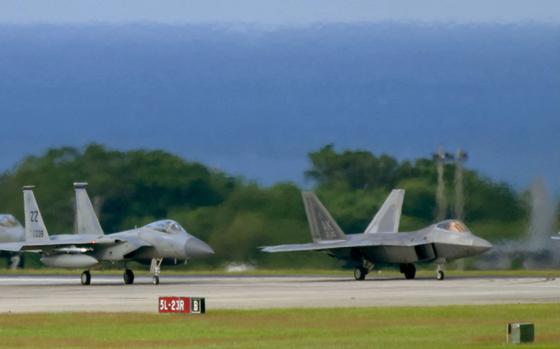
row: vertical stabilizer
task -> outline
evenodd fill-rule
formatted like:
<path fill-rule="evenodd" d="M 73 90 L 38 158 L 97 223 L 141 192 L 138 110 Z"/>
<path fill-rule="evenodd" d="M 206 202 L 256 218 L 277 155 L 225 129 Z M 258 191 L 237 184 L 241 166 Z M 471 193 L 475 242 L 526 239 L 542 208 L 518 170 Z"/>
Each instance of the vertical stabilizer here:
<path fill-rule="evenodd" d="M 377 213 L 364 232 L 366 234 L 371 234 L 383 232 L 384 233 L 396 233 L 398 232 L 402 208 L 404 198 L 405 190 L 401 189 L 396 189 L 391 191 L 390 195 L 387 198 L 380 209 Z"/>
<path fill-rule="evenodd" d="M 104 233 L 102 229 L 89 197 L 86 190 L 87 183 L 74 183 L 76 207 L 76 222 L 75 227 L 77 234 L 92 234 L 103 235 Z"/>
<path fill-rule="evenodd" d="M 25 219 L 25 240 L 28 242 L 36 242 L 49 240 L 49 236 L 33 192 L 34 186 L 24 186 L 23 189 L 24 209 Z"/>
<path fill-rule="evenodd" d="M 310 192 L 303 192 L 302 196 L 309 225 L 312 238 L 314 242 L 317 242 L 325 240 L 342 240 L 346 238 L 344 233 L 314 193 Z"/>

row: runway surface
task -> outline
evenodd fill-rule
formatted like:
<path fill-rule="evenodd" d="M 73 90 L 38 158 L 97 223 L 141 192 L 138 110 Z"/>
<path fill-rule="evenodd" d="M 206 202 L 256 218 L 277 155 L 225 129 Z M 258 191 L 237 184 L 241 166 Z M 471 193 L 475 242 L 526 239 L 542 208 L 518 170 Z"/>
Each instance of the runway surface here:
<path fill-rule="evenodd" d="M 80 286 L 79 276 L 40 276 L 18 275 L 0 276 L 0 313 L 86 311 L 121 312 L 157 312 L 157 300 L 159 296 L 182 296 L 205 297 L 207 310 L 218 309 L 244 309 L 290 307 L 357 307 L 374 306 L 479 304 L 560 302 L 560 280 L 534 277 L 528 278 L 449 278 L 443 281 L 428 279 L 405 280 L 400 278 L 371 278 L 364 281 L 355 281 L 349 277 L 329 276 L 172 276 L 161 275 L 161 285 L 153 286 L 150 277 L 137 276 L 134 285 L 124 285 L 121 276 L 92 275 L 92 285 Z"/>

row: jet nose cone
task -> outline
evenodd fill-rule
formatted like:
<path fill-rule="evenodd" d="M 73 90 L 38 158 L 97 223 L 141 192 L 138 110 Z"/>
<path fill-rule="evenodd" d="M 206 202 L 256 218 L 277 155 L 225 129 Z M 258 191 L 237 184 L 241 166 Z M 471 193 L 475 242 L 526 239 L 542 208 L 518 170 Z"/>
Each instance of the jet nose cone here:
<path fill-rule="evenodd" d="M 202 257 L 212 255 L 216 252 L 212 249 L 209 245 L 202 241 L 196 238 L 192 237 L 186 241 L 185 247 L 185 251 L 188 259 Z"/>
<path fill-rule="evenodd" d="M 481 254 L 489 250 L 493 247 L 491 243 L 484 239 L 477 237 L 476 237 L 473 242 L 473 246 L 477 251 L 477 252 Z"/>

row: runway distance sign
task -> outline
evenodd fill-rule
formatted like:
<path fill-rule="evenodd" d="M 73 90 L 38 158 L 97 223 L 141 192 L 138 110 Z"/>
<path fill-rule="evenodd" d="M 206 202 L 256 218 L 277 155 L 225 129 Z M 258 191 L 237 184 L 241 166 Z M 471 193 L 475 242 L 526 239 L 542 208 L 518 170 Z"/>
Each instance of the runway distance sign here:
<path fill-rule="evenodd" d="M 171 313 L 194 314 L 205 314 L 205 298 L 193 297 L 186 297 L 166 296 L 164 297 L 159 297 L 158 302 L 158 309 L 159 313 Z"/>

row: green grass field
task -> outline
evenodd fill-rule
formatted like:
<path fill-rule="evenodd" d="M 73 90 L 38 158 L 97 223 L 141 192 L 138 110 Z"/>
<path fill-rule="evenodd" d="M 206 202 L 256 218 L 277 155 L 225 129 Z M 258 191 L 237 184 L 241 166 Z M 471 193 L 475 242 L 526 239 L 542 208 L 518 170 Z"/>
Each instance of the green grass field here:
<path fill-rule="evenodd" d="M 534 321 L 536 328 L 536 342 L 531 348 L 560 348 L 560 304 L 535 304 L 530 305 L 502 305 L 427 307 L 399 307 L 296 310 L 292 309 L 237 311 L 210 311 L 205 315 L 169 315 L 134 313 L 107 314 L 98 313 L 18 314 L 6 314 L 0 317 L 0 348 L 220 348 L 322 348 L 431 348 L 505 348 L 505 324 L 511 321 Z"/>

